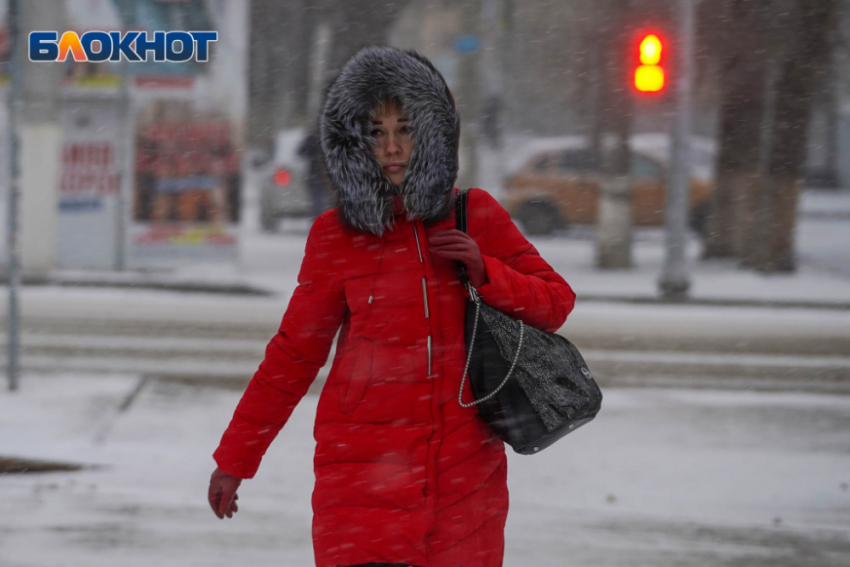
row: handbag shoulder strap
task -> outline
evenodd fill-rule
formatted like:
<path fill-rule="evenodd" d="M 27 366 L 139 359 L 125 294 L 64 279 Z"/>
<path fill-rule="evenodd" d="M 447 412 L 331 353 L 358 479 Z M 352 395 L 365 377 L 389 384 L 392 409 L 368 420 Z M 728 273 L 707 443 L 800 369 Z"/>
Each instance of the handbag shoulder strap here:
<path fill-rule="evenodd" d="M 455 204 L 455 220 L 456 228 L 464 233 L 468 233 L 467 219 L 468 201 L 468 195 L 469 189 L 459 190 L 456 195 Z"/>
<path fill-rule="evenodd" d="M 468 195 L 469 189 L 462 189 L 456 194 L 455 203 L 455 223 L 456 229 L 468 234 L 468 225 L 467 223 L 468 217 L 467 213 L 468 209 Z M 468 275 L 464 263 L 458 262 L 458 273 L 462 283 L 466 287 L 468 283 Z"/>
<path fill-rule="evenodd" d="M 466 362 L 462 377 L 458 398 L 459 405 L 463 407 L 471 407 L 494 397 L 505 385 L 512 374 L 517 363 L 523 342 L 524 326 L 518 319 L 519 331 L 519 340 L 516 351 L 509 370 L 499 386 L 494 390 L 485 396 L 468 404 L 462 402 L 463 389 L 469 372 L 469 368 L 472 358 L 472 352 L 478 330 L 481 306 L 481 302 L 475 290 L 469 283 L 466 267 L 463 263 L 458 262 L 458 271 L 461 281 L 470 293 L 470 299 L 475 307 L 474 323 L 468 349 Z M 468 234 L 468 188 L 457 192 L 455 203 L 455 224 L 457 229 Z"/>

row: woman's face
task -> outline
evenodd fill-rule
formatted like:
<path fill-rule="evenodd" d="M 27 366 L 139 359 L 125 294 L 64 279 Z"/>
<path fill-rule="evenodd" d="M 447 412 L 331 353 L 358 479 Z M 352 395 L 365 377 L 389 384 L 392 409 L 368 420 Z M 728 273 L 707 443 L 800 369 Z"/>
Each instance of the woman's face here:
<path fill-rule="evenodd" d="M 413 140 L 407 118 L 400 110 L 391 108 L 376 115 L 372 122 L 371 136 L 376 140 L 373 149 L 376 158 L 381 165 L 385 174 L 395 186 L 399 186 L 403 179 L 408 166 L 413 148 Z"/>

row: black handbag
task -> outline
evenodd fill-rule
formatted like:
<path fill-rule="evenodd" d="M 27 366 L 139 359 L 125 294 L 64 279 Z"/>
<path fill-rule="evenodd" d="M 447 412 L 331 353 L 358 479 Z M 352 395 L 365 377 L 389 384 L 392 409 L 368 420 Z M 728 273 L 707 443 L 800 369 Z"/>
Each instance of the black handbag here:
<path fill-rule="evenodd" d="M 534 454 L 546 448 L 568 433 L 592 420 L 601 408 L 602 394 L 579 350 L 566 338 L 531 327 L 482 302 L 474 287 L 469 283 L 465 267 L 459 265 L 460 277 L 470 296 L 466 309 L 465 332 L 467 358 L 458 398 L 459 405 L 466 407 L 477 405 L 480 414 L 496 435 L 521 454 Z M 457 229 L 467 233 L 467 190 L 457 193 L 455 208 Z M 461 401 L 467 374 L 475 401 L 468 404 Z"/>

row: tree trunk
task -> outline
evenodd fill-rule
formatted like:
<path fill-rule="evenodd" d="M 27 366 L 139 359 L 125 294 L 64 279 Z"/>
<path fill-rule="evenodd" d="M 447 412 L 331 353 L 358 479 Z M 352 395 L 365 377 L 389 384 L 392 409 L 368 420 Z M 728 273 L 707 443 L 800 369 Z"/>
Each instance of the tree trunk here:
<path fill-rule="evenodd" d="M 720 26 L 718 45 L 722 49 L 719 81 L 721 94 L 719 145 L 715 179 L 703 258 L 735 257 L 741 253 L 741 243 L 747 242 L 752 232 L 752 218 L 746 213 L 754 188 L 758 183 L 762 125 L 764 114 L 768 61 L 764 54 L 766 40 L 764 14 L 755 3 L 748 0 L 725 0 L 716 25 Z"/>
<path fill-rule="evenodd" d="M 330 63 L 327 70 L 329 81 L 337 75 L 346 61 L 360 49 L 367 46 L 386 43 L 390 26 L 410 0 L 326 0 L 326 11 L 330 14 L 330 23 L 333 30 L 333 39 L 330 52 Z"/>
<path fill-rule="evenodd" d="M 629 141 L 631 130 L 631 94 L 625 79 L 627 75 L 622 54 L 627 52 L 628 35 L 621 32 L 626 27 L 615 25 L 604 26 L 606 52 L 603 62 L 606 71 L 601 74 L 604 82 L 600 91 L 605 101 L 602 112 L 602 132 L 613 136 L 613 147 L 607 148 L 603 138 L 603 173 L 600 184 L 599 207 L 596 243 L 596 266 L 600 269 L 627 269 L 632 267 L 631 185 L 629 175 L 630 152 Z M 629 0 L 617 0 L 611 4 L 611 14 L 622 23 L 629 21 L 631 6 Z"/>
<path fill-rule="evenodd" d="M 318 23 L 317 10 L 310 0 L 299 0 L 290 2 L 290 28 L 292 35 L 290 43 L 292 48 L 288 50 L 287 66 L 289 67 L 290 87 L 293 93 L 290 121 L 292 125 L 308 126 L 313 124 L 316 117 L 308 114 L 310 107 L 309 97 L 311 92 L 311 79 L 310 70 L 311 54 L 314 48 L 315 32 Z"/>
<path fill-rule="evenodd" d="M 835 0 L 795 0 L 796 8 L 785 27 L 778 27 L 777 31 L 789 45 L 775 88 L 777 95 L 774 111 L 772 145 L 767 166 L 767 177 L 762 188 L 761 202 L 764 220 L 758 235 L 753 267 L 764 272 L 789 272 L 795 270 L 794 239 L 801 174 L 806 160 L 807 136 L 812 104 L 818 85 L 828 68 L 831 45 L 829 32 L 835 20 Z"/>
<path fill-rule="evenodd" d="M 275 24 L 285 18 L 285 4 L 277 0 L 252 0 L 250 15 L 248 113 L 248 146 L 253 150 L 261 153 L 268 157 L 271 151 L 281 112 L 281 100 L 284 95 L 285 81 L 282 76 L 284 70 L 283 59 L 286 51 L 285 44 L 276 37 Z"/>
<path fill-rule="evenodd" d="M 583 132 L 587 139 L 587 145 L 597 164 L 602 162 L 602 103 L 601 96 L 606 82 L 603 77 L 605 57 L 604 55 L 605 39 L 603 32 L 607 14 L 602 13 L 606 6 L 593 3 L 583 3 L 577 17 L 587 24 L 576 29 L 580 50 L 576 54 L 576 73 L 580 80 L 577 86 L 577 101 Z"/>

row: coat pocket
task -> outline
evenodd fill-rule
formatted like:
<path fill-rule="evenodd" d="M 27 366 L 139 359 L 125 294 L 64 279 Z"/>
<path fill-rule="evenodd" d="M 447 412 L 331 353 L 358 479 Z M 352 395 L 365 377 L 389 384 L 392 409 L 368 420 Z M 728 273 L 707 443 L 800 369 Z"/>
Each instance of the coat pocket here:
<path fill-rule="evenodd" d="M 351 319 L 350 335 L 355 341 L 363 338 L 374 339 L 376 333 L 373 323 L 375 296 L 374 298 L 375 278 L 371 276 L 348 279 L 344 283 L 344 289 L 347 306 L 349 310 Z"/>
<path fill-rule="evenodd" d="M 343 407 L 344 411 L 347 415 L 352 416 L 354 412 L 365 396 L 371 380 L 373 353 L 373 348 L 372 344 L 362 340 L 363 344 L 357 346 L 353 353 L 356 357 L 349 378 L 349 385 L 346 391 Z"/>

